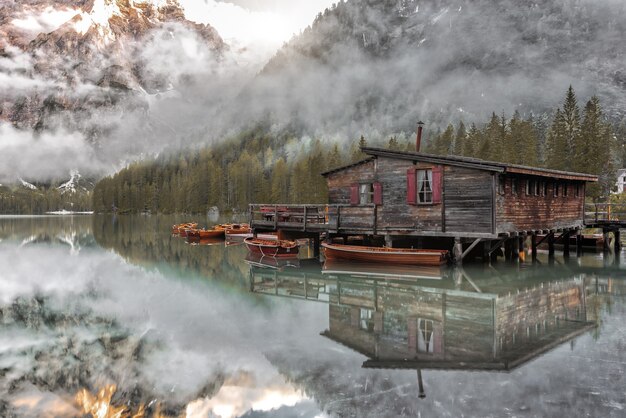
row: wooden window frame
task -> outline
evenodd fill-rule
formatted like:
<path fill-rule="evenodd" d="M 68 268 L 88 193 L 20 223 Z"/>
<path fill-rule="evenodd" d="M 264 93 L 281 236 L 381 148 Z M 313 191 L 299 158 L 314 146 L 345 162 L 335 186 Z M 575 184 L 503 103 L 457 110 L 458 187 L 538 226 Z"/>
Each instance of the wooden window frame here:
<path fill-rule="evenodd" d="M 562 194 L 563 198 L 567 198 L 568 196 L 568 183 L 566 182 L 564 182 L 562 188 Z"/>
<path fill-rule="evenodd" d="M 505 195 L 506 185 L 506 177 L 503 175 L 499 175 L 498 178 L 498 194 L 501 195 Z"/>
<path fill-rule="evenodd" d="M 417 205 L 431 205 L 435 204 L 434 200 L 433 177 L 433 168 L 427 168 L 425 169 L 416 169 L 416 199 Z M 429 191 L 420 192 L 421 184 L 427 184 L 429 188 Z M 426 200 L 422 201 L 422 195 L 423 193 L 425 198 L 428 193 L 430 196 L 430 200 Z M 425 173 L 423 178 L 420 182 L 420 172 Z M 430 181 L 428 178 L 428 172 L 430 172 Z"/>
<path fill-rule="evenodd" d="M 553 183 L 553 197 L 559 197 L 559 182 L 555 181 Z"/>
<path fill-rule="evenodd" d="M 512 178 L 511 179 L 511 195 L 516 196 L 518 195 L 518 179 L 514 177 Z"/>
<path fill-rule="evenodd" d="M 365 331 L 369 332 L 373 332 L 375 324 L 374 323 L 374 310 L 368 308 L 364 308 L 360 307 L 359 310 L 359 329 Z"/>
<path fill-rule="evenodd" d="M 374 186 L 372 182 L 362 182 L 357 186 L 359 187 L 358 192 L 359 199 L 358 200 L 358 205 L 366 205 L 374 203 Z M 369 190 L 363 191 L 364 186 L 368 187 L 369 185 Z M 364 196 L 366 196 L 365 202 L 363 201 Z"/>
<path fill-rule="evenodd" d="M 417 318 L 417 325 L 416 348 L 416 352 L 426 354 L 434 354 L 434 321 L 430 319 L 422 318 Z M 426 350 L 420 350 L 420 337 L 424 344 Z M 425 326 L 422 328 L 422 324 Z"/>

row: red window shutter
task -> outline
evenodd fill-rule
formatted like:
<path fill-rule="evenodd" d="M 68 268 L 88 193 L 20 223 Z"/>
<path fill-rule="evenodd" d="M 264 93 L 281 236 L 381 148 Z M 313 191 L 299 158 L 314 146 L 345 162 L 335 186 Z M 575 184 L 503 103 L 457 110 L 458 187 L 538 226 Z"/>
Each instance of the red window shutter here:
<path fill-rule="evenodd" d="M 353 205 L 358 205 L 359 203 L 359 185 L 357 184 L 352 184 L 350 190 L 350 204 Z"/>
<path fill-rule="evenodd" d="M 374 191 L 373 199 L 373 203 L 376 205 L 382 205 L 382 184 L 378 182 L 374 182 L 376 183 L 373 183 L 373 193 Z"/>
<path fill-rule="evenodd" d="M 416 167 L 412 167 L 407 170 L 407 203 L 411 205 L 417 205 L 417 197 L 416 174 Z"/>
<path fill-rule="evenodd" d="M 442 193 L 442 184 L 443 166 L 434 166 L 432 172 L 432 177 L 433 185 L 432 183 L 433 193 L 433 204 L 441 203 Z"/>

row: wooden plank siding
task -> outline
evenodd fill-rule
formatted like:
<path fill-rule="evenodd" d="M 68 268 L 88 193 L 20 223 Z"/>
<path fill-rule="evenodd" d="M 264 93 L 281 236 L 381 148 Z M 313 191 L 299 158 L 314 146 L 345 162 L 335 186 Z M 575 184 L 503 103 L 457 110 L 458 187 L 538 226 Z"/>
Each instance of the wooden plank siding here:
<path fill-rule="evenodd" d="M 445 226 L 445 231 L 462 232 L 472 232 L 493 233 L 493 215 L 494 195 L 492 183 L 494 177 L 490 172 L 464 168 L 447 166 L 444 175 Z"/>
<path fill-rule="evenodd" d="M 399 232 L 467 236 L 474 234 L 496 234 L 555 229 L 581 228 L 584 221 L 584 182 L 575 180 L 556 180 L 548 176 L 533 176 L 522 174 L 499 174 L 485 170 L 443 164 L 442 202 L 437 204 L 407 204 L 407 170 L 413 167 L 417 169 L 432 169 L 435 164 L 387 157 L 374 159 L 327 175 L 330 204 L 349 205 L 341 208 L 340 229 L 365 230 L 379 234 Z M 355 184 L 376 182 L 382 183 L 382 205 L 350 205 L 350 187 Z M 526 183 L 528 179 L 548 183 L 545 195 L 526 194 Z M 554 196 L 554 181 L 559 183 L 560 191 L 559 196 Z M 517 179 L 517 193 L 512 193 L 512 179 Z M 496 184 L 504 178 L 504 194 Z M 563 196 L 562 187 L 568 184 L 568 196 Z M 580 193 L 576 197 L 576 187 L 580 187 Z"/>
<path fill-rule="evenodd" d="M 548 177 L 528 176 L 520 176 L 504 175 L 499 180 L 504 179 L 504 193 L 498 192 L 497 199 L 497 233 L 505 232 L 573 228 L 583 227 L 584 217 L 584 183 L 577 181 L 559 181 L 560 187 L 559 196 L 554 197 L 554 180 Z M 537 196 L 533 194 L 526 195 L 526 183 L 528 179 L 536 181 L 547 181 L 547 189 L 546 194 Z M 517 179 L 517 193 L 512 192 L 512 179 Z M 568 195 L 563 197 L 562 188 L 564 184 L 568 184 Z M 580 194 L 576 198 L 576 188 L 579 184 L 582 188 Z"/>
<path fill-rule="evenodd" d="M 492 176 L 490 172 L 453 166 L 444 166 L 443 183 L 444 192 L 442 202 L 437 204 L 419 204 L 415 205 L 407 203 L 407 170 L 412 167 L 419 169 L 432 169 L 435 165 L 426 163 L 413 164 L 411 161 L 381 157 L 376 160 L 328 175 L 329 204 L 350 204 L 350 188 L 352 184 L 379 182 L 382 184 L 382 205 L 378 206 L 374 212 L 374 207 L 357 205 L 341 209 L 341 227 L 347 229 L 351 227 L 358 228 L 375 227 L 380 234 L 390 230 L 402 230 L 424 232 L 468 233 L 469 232 L 490 234 L 494 232 L 492 226 L 493 203 Z M 445 206 L 445 227 L 443 212 Z"/>

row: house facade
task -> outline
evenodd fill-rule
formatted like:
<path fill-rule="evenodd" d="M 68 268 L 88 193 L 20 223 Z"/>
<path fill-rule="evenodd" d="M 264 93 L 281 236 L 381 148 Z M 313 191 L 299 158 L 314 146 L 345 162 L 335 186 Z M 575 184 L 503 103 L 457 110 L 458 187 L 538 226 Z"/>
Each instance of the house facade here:
<path fill-rule="evenodd" d="M 504 234 L 539 234 L 548 231 L 580 230 L 584 224 L 585 183 L 597 181 L 597 176 L 486 161 L 472 158 L 434 155 L 422 153 L 392 151 L 378 148 L 362 148 L 369 157 L 359 162 L 323 173 L 328 183 L 330 205 L 341 205 L 336 233 L 371 233 L 375 235 L 483 238 L 495 239 Z"/>

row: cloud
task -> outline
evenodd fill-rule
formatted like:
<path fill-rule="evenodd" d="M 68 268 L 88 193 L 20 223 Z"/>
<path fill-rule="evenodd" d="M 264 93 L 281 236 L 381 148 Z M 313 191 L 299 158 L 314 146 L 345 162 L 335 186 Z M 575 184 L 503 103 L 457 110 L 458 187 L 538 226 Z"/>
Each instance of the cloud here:
<path fill-rule="evenodd" d="M 41 33 L 47 33 L 56 29 L 68 21 L 81 11 L 77 9 L 67 8 L 54 8 L 50 6 L 42 10 L 27 8 L 15 18 L 11 22 L 12 25 L 30 34 L 32 38 Z"/>
<path fill-rule="evenodd" d="M 33 180 L 54 178 L 75 168 L 85 173 L 96 173 L 104 171 L 103 165 L 96 156 L 95 150 L 87 143 L 80 133 L 63 131 L 35 133 L 31 131 L 19 130 L 6 123 L 0 123 L 0 180 L 8 182 L 14 181 L 19 177 Z"/>

